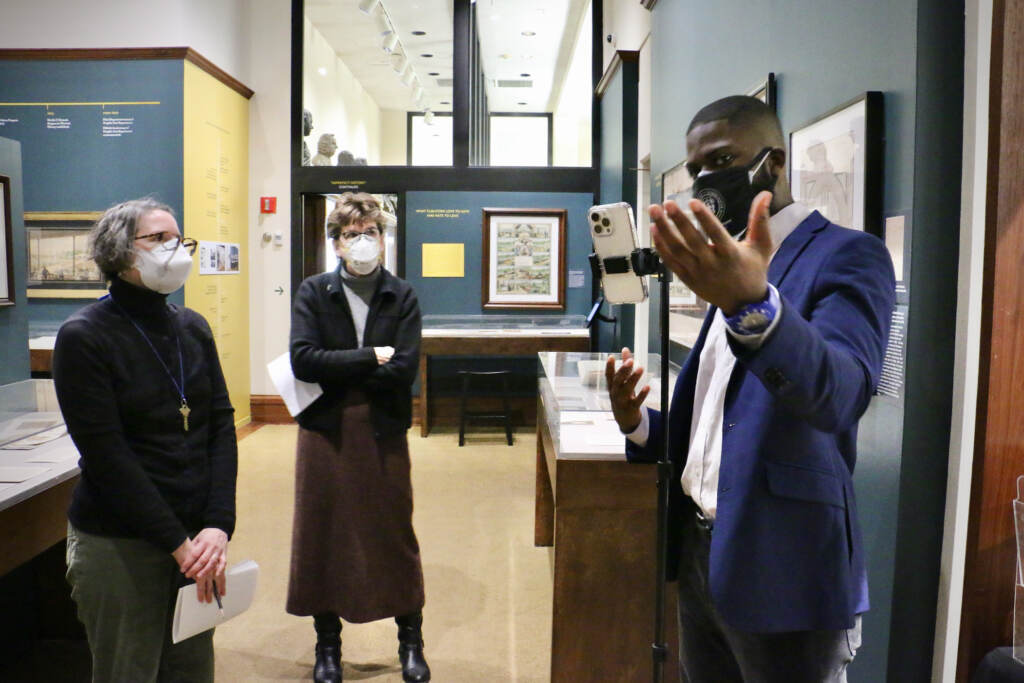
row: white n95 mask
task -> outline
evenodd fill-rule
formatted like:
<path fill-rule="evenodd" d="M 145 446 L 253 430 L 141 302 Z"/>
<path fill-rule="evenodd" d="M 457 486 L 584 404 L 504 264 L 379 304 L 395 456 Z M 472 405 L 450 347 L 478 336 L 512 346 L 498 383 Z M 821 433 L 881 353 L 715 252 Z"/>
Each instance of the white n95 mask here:
<path fill-rule="evenodd" d="M 135 261 L 134 266 L 138 269 L 142 283 L 149 289 L 164 294 L 170 294 L 183 286 L 190 272 L 192 265 L 192 258 L 187 249 L 181 248 L 177 240 L 158 245 L 151 250 L 146 250 L 139 247 L 135 249 Z"/>
<path fill-rule="evenodd" d="M 366 235 L 360 235 L 347 246 L 345 254 L 345 261 L 351 269 L 358 274 L 365 275 L 372 273 L 380 261 L 380 244 L 377 239 Z"/>

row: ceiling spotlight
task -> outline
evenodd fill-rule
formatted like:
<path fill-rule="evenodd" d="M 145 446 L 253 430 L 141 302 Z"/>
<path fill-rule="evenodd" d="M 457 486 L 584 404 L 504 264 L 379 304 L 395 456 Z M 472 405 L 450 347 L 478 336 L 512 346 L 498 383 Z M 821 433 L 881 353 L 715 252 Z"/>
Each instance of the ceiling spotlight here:
<path fill-rule="evenodd" d="M 411 32 L 412 35 L 417 36 L 421 36 L 426 35 L 426 32 L 421 30 L 416 30 Z"/>
<path fill-rule="evenodd" d="M 326 76 L 328 70 L 324 67 L 318 67 L 317 72 L 322 76 Z"/>
<path fill-rule="evenodd" d="M 536 32 L 532 31 L 523 31 L 522 30 L 521 35 L 525 37 L 532 37 L 536 35 Z"/>
<path fill-rule="evenodd" d="M 526 78 L 530 77 L 530 74 L 528 73 L 520 73 L 521 77 Z"/>
<path fill-rule="evenodd" d="M 369 15 L 378 4 L 380 0 L 361 0 L 358 4 L 358 9 L 362 12 Z"/>
<path fill-rule="evenodd" d="M 414 101 L 418 102 L 422 99 L 423 95 L 423 89 L 421 86 L 417 85 L 413 91 L 413 97 Z"/>
<path fill-rule="evenodd" d="M 420 55 L 423 58 L 433 58 L 434 56 L 433 54 L 429 53 L 424 53 Z"/>
<path fill-rule="evenodd" d="M 434 113 L 430 109 L 426 109 L 424 113 L 424 122 L 428 125 L 433 125 L 434 119 Z"/>
<path fill-rule="evenodd" d="M 382 48 L 386 53 L 391 54 L 396 48 L 398 41 L 398 36 L 396 32 L 385 33 L 382 43 Z"/>
<path fill-rule="evenodd" d="M 412 64 L 407 62 L 403 73 L 401 79 L 402 84 L 406 86 L 410 86 L 413 81 L 415 74 L 413 69 Z"/>
<path fill-rule="evenodd" d="M 403 53 L 394 52 L 391 56 L 392 69 L 397 73 L 401 75 L 409 64 L 407 56 Z"/>
<path fill-rule="evenodd" d="M 522 101 L 518 102 L 517 101 L 517 105 L 522 106 L 526 106 L 528 102 Z"/>

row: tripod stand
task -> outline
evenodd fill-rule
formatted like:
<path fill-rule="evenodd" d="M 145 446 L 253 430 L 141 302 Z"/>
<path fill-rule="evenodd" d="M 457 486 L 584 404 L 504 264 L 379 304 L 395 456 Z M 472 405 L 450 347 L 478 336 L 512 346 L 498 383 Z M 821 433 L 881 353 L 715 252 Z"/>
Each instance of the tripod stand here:
<path fill-rule="evenodd" d="M 618 257 L 602 260 L 594 253 L 590 254 L 590 263 L 595 278 L 599 278 L 605 273 L 621 273 L 631 271 L 638 276 L 657 275 L 660 281 L 660 297 L 659 316 L 661 351 L 660 374 L 661 378 L 660 393 L 661 409 L 667 420 L 669 404 L 669 284 L 672 274 L 652 248 L 637 248 L 627 257 Z M 657 492 L 656 559 L 654 626 L 654 639 L 652 645 L 653 683 L 661 683 L 664 676 L 664 666 L 668 650 L 664 637 L 664 609 L 666 574 L 668 501 L 671 472 L 667 428 L 662 430 L 660 449 L 661 455 L 657 463 Z"/>

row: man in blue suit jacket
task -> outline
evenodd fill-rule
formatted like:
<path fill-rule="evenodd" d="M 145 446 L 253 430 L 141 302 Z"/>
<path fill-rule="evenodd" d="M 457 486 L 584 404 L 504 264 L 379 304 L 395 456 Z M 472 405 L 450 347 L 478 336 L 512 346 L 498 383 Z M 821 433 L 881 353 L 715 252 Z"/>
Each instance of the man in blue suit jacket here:
<path fill-rule="evenodd" d="M 856 459 L 856 429 L 879 379 L 894 301 L 894 271 L 884 244 L 872 235 L 840 227 L 792 199 L 785 172 L 785 144 L 775 112 L 753 97 L 729 97 L 698 111 L 687 132 L 687 166 L 694 179 L 694 198 L 682 207 L 671 201 L 650 207 L 654 245 L 669 268 L 712 308 L 678 378 L 669 412 L 667 429 L 674 474 L 670 491 L 668 576 L 679 580 L 680 664 L 691 683 L 739 681 L 843 681 L 860 641 L 860 614 L 869 608 L 864 554 L 851 479 Z M 624 348 L 621 368 L 610 358 L 606 369 L 615 417 L 627 438 L 627 456 L 636 461 L 656 461 L 665 429 L 662 413 L 641 407 L 649 389 L 635 390 L 642 371 Z"/>

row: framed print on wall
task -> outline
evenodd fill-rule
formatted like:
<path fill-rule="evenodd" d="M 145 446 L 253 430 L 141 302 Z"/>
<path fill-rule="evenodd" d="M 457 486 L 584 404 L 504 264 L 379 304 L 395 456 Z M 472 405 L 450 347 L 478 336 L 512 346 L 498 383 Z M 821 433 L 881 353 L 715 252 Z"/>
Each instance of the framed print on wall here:
<path fill-rule="evenodd" d="M 777 111 L 776 80 L 774 72 L 769 72 L 766 80 L 760 83 L 746 93 L 749 96 L 757 98 L 769 106 L 773 111 Z"/>
<path fill-rule="evenodd" d="M 487 309 L 535 309 L 564 310 L 566 281 L 566 237 L 567 209 L 528 209 L 484 208 L 482 226 L 482 308 Z"/>
<path fill-rule="evenodd" d="M 94 298 L 105 293 L 106 287 L 105 279 L 91 257 L 88 239 L 93 224 L 101 216 L 101 212 L 25 212 L 25 218 L 28 268 L 27 279 L 28 297 L 33 298 Z"/>
<path fill-rule="evenodd" d="M 819 212 L 835 224 L 882 236 L 882 189 L 883 169 L 882 146 L 882 92 L 869 91 L 814 119 L 790 134 L 790 183 L 794 199 Z"/>
<path fill-rule="evenodd" d="M 8 176 L 0 175 L 0 306 L 15 305 L 14 288 L 13 253 L 13 235 L 11 209 L 11 181 Z"/>

